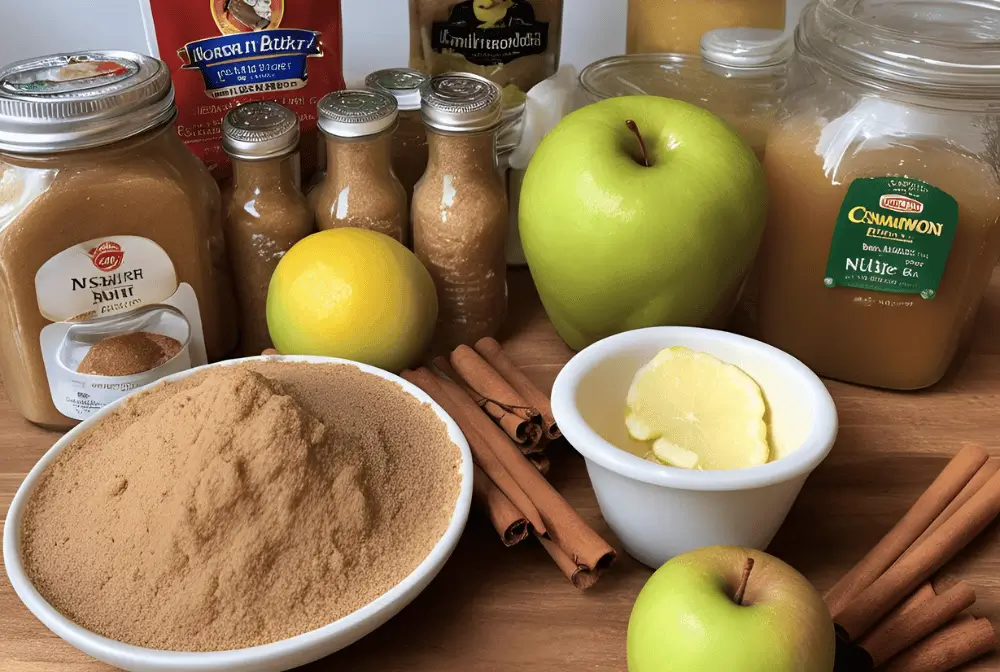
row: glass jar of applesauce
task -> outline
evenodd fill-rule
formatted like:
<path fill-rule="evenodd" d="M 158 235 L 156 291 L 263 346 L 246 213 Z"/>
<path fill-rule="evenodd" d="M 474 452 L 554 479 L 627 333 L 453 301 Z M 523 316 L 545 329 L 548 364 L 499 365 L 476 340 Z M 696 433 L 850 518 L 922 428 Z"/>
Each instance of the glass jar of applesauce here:
<path fill-rule="evenodd" d="M 769 137 L 764 162 L 770 189 L 770 214 L 760 257 L 760 325 L 764 339 L 796 356 L 823 376 L 884 388 L 917 389 L 939 382 L 967 335 L 1000 253 L 1000 6 L 967 0 L 940 2 L 888 2 L 876 0 L 820 0 L 805 10 L 795 38 L 800 64 L 784 103 L 782 120 Z"/>
<path fill-rule="evenodd" d="M 783 30 L 785 26 L 786 0 L 629 0 L 627 24 L 627 53 L 675 53 L 698 54 L 702 37 L 708 32 L 716 29 L 741 27 Z"/>

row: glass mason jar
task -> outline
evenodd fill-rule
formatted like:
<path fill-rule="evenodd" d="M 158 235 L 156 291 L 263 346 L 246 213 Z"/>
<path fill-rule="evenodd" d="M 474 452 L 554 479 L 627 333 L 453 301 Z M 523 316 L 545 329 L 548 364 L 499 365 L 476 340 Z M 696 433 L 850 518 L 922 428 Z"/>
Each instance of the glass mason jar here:
<path fill-rule="evenodd" d="M 627 24 L 627 53 L 671 53 L 698 54 L 702 37 L 710 31 L 723 28 L 757 28 L 783 30 L 785 26 L 786 0 L 629 0 Z"/>
<path fill-rule="evenodd" d="M 426 169 L 428 157 L 427 137 L 421 116 L 420 87 L 429 77 L 417 71 L 405 68 L 394 68 L 375 72 L 366 77 L 366 85 L 370 88 L 382 91 L 394 96 L 398 106 L 398 124 L 392 136 L 392 164 L 393 170 L 406 191 L 408 204 L 412 198 L 414 188 Z"/>
<path fill-rule="evenodd" d="M 134 389 L 174 372 L 227 356 L 236 345 L 236 322 L 221 222 L 220 191 L 206 168 L 183 144 L 171 126 L 177 114 L 167 66 L 159 60 L 123 51 L 93 51 L 31 59 L 0 68 L 0 306 L 0 371 L 10 401 L 27 420 L 52 428 L 66 429 Z"/>
<path fill-rule="evenodd" d="M 319 128 L 326 137 L 327 170 L 315 196 L 317 226 L 321 230 L 344 227 L 363 228 L 385 234 L 405 244 L 408 238 L 408 209 L 406 192 L 392 170 L 391 162 L 393 134 L 397 124 L 398 113 L 396 99 L 387 93 L 367 89 L 338 91 L 326 95 L 318 102 Z"/>
<path fill-rule="evenodd" d="M 417 186 L 412 204 L 415 252 L 434 280 L 438 295 L 439 313 L 434 349 L 445 351 L 496 334 L 505 316 L 507 299 L 505 249 L 508 215 L 507 192 L 497 161 L 497 137 L 502 115 L 502 90 L 486 78 L 465 74 L 436 76 L 422 87 L 423 117 L 427 127 L 430 153 L 427 170 Z"/>
<path fill-rule="evenodd" d="M 806 9 L 796 35 L 799 66 L 785 101 L 782 121 L 769 136 L 764 163 L 770 189 L 770 215 L 760 258 L 760 326 L 765 340 L 793 354 L 823 376 L 891 389 L 919 389 L 940 381 L 968 334 L 1000 253 L 1000 7 L 963 0 L 944 2 L 887 2 L 875 0 L 821 0 Z"/>
<path fill-rule="evenodd" d="M 241 105 L 228 112 L 223 121 L 222 147 L 232 159 L 233 180 L 223 200 L 225 206 L 224 229 L 241 318 L 241 353 L 246 356 L 255 356 L 272 346 L 266 318 L 266 301 L 271 278 L 280 259 L 295 243 L 311 233 L 314 227 L 314 216 L 301 190 L 301 176 L 298 149 L 300 136 L 298 117 L 290 110 L 275 102 L 259 101 Z"/>

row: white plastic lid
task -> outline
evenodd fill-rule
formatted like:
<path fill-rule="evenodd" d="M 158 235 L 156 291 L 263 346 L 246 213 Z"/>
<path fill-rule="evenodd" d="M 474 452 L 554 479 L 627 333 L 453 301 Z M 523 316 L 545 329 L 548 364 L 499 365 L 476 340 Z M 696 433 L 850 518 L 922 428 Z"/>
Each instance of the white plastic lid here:
<path fill-rule="evenodd" d="M 730 68 L 757 68 L 783 64 L 789 60 L 794 50 L 793 42 L 783 31 L 757 28 L 727 28 L 714 30 L 704 34 L 700 44 L 701 56 L 704 61 Z"/>

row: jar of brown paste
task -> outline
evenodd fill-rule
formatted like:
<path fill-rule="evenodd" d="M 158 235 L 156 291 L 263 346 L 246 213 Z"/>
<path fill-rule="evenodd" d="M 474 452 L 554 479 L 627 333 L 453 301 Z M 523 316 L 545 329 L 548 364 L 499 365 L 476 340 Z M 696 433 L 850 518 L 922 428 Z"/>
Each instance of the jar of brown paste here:
<path fill-rule="evenodd" d="M 134 389 L 168 374 L 226 356 L 236 344 L 236 326 L 230 312 L 233 303 L 224 249 L 219 189 L 202 163 L 184 147 L 171 126 L 176 114 L 168 69 L 157 59 L 122 51 L 92 52 L 33 58 L 0 69 L 0 269 L 0 331 L 0 369 L 10 401 L 31 422 L 54 428 L 66 428 Z"/>
<path fill-rule="evenodd" d="M 427 76 L 417 71 L 404 68 L 396 68 L 377 71 L 366 78 L 366 85 L 370 88 L 389 93 L 396 98 L 398 109 L 398 125 L 393 134 L 392 149 L 392 169 L 406 190 L 408 200 L 412 198 L 414 188 L 426 169 L 428 154 L 426 133 L 421 117 L 420 86 L 427 80 Z"/>
<path fill-rule="evenodd" d="M 301 190 L 299 155 L 299 120 L 291 110 L 274 102 L 262 101 L 244 104 L 230 111 L 223 120 L 222 147 L 232 159 L 233 173 L 232 185 L 226 195 L 225 234 L 241 318 L 241 351 L 246 356 L 258 355 L 265 349 L 272 347 L 266 320 L 266 300 L 271 277 L 282 256 L 297 242 L 312 232 L 315 218 Z"/>
<path fill-rule="evenodd" d="M 363 228 L 386 234 L 405 244 L 407 239 L 409 213 L 406 192 L 391 168 L 392 139 L 398 116 L 396 99 L 387 93 L 371 90 L 344 90 L 325 95 L 318 103 L 319 126 L 326 138 L 327 171 L 315 197 L 317 226 L 321 230 L 343 227 Z"/>
<path fill-rule="evenodd" d="M 506 187 L 497 162 L 497 135 L 502 113 L 502 89 L 485 78 L 467 74 L 451 74 L 435 77 L 422 87 L 422 114 L 428 132 L 429 156 L 428 167 L 415 192 L 412 207 L 415 253 L 428 269 L 436 285 L 439 302 L 439 314 L 435 348 L 449 348 L 496 334 L 504 318 L 507 300 L 505 250 L 508 210 Z"/>
<path fill-rule="evenodd" d="M 781 120 L 769 135 L 763 162 L 770 189 L 770 214 L 760 254 L 760 323 L 763 339 L 791 353 L 824 376 L 884 388 L 918 390 L 940 381 L 970 331 L 1000 252 L 1000 8 L 970 0 L 934 4 L 935 12 L 923 12 L 920 4 L 871 0 L 820 0 L 806 8 L 796 34 L 799 68 L 784 102 Z"/>

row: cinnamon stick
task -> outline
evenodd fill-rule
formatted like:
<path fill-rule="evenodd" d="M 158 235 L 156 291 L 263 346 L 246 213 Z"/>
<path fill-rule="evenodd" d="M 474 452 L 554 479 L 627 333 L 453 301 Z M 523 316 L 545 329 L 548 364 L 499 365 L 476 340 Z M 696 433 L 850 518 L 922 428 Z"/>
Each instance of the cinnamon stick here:
<path fill-rule="evenodd" d="M 487 440 L 488 446 L 514 480 L 528 496 L 539 512 L 550 537 L 581 571 L 589 571 L 597 574 L 614 563 L 616 553 L 578 514 L 525 457 L 503 432 L 483 413 L 460 387 L 447 379 L 438 379 L 437 390 L 431 395 L 443 393 L 443 399 L 437 402 L 447 409 L 444 402 L 449 399 L 452 407 L 457 407 L 464 418 L 471 421 L 471 426 Z"/>
<path fill-rule="evenodd" d="M 890 618 L 899 618 L 909 613 L 916 607 L 924 603 L 928 600 L 936 596 L 936 592 L 930 582 L 925 582 L 904 601 L 897 607 L 895 611 L 889 614 L 883 622 L 884 625 Z M 882 623 L 878 627 L 882 628 Z"/>
<path fill-rule="evenodd" d="M 839 615 L 851 605 L 853 600 L 881 576 L 933 522 L 960 492 L 987 460 L 988 455 L 981 447 L 969 444 L 963 447 L 952 459 L 936 479 L 900 520 L 860 562 L 856 565 L 826 594 L 825 599 L 835 621 L 839 622 Z"/>
<path fill-rule="evenodd" d="M 541 392 L 534 384 L 513 362 L 495 339 L 485 338 L 477 342 L 474 348 L 530 405 L 541 413 L 545 436 L 550 439 L 556 439 L 562 437 L 553 415 L 550 401 L 547 395 Z"/>
<path fill-rule="evenodd" d="M 926 531 L 916 540 L 904 554 L 904 557 L 911 552 L 948 519 L 977 492 L 981 489 L 990 478 L 1000 470 L 1000 460 L 988 460 L 975 474 L 962 490 L 936 519 Z"/>
<path fill-rule="evenodd" d="M 550 470 L 550 466 L 551 466 L 549 458 L 543 453 L 540 452 L 527 455 L 528 459 L 532 463 L 542 476 L 547 476 Z"/>
<path fill-rule="evenodd" d="M 279 354 L 277 350 L 272 348 L 268 348 L 268 349 L 263 350 L 261 354 L 264 356 L 275 355 Z"/>
<path fill-rule="evenodd" d="M 472 359 L 467 355 L 458 357 L 464 365 L 461 370 L 454 367 L 449 359 L 443 356 L 433 359 L 433 366 L 448 378 L 462 387 L 473 399 L 521 448 L 522 452 L 528 454 L 542 451 L 539 445 L 543 435 L 539 413 L 527 405 L 488 364 L 473 349 L 461 345 L 457 352 L 464 348 L 489 371 L 480 370 L 477 364 L 469 364 L 467 360 Z M 513 400 L 519 405 L 508 405 Z M 452 360 L 456 359 L 456 353 L 452 353 Z M 497 387 L 506 388 L 507 392 Z"/>
<path fill-rule="evenodd" d="M 493 452 L 485 437 L 481 435 L 471 418 L 467 418 L 464 409 L 452 402 L 439 385 L 439 381 L 446 382 L 425 368 L 412 371 L 404 371 L 401 376 L 421 389 L 444 409 L 460 427 L 468 442 L 476 463 L 497 487 L 524 516 L 540 534 L 546 534 L 546 527 L 538 510 L 524 491 Z M 477 408 L 475 414 L 482 416 Z"/>
<path fill-rule="evenodd" d="M 929 578 L 968 544 L 994 519 L 1000 514 L 1000 472 L 998 472 L 973 496 L 911 553 L 894 565 L 859 595 L 835 620 L 848 634 L 853 641 L 864 634 L 921 583 Z"/>
<path fill-rule="evenodd" d="M 479 467 L 474 466 L 474 499 L 487 515 L 506 547 L 513 546 L 527 538 L 529 532 L 527 519 L 523 515 Z"/>
<path fill-rule="evenodd" d="M 576 587 L 583 590 L 590 588 L 597 582 L 600 572 L 578 564 L 552 540 L 536 534 L 536 536 L 543 547 L 554 561 L 557 566 L 572 583 Z"/>
<path fill-rule="evenodd" d="M 884 668 L 885 672 L 947 672 L 967 663 L 996 649 L 997 645 L 996 631 L 988 619 L 970 618 L 961 618 L 904 652 L 893 660 Z"/>
<path fill-rule="evenodd" d="M 870 653 L 876 669 L 897 654 L 920 641 L 948 622 L 976 601 L 975 593 L 971 586 L 964 582 L 958 582 L 948 590 L 887 619 L 862 641 L 861 645 Z"/>

